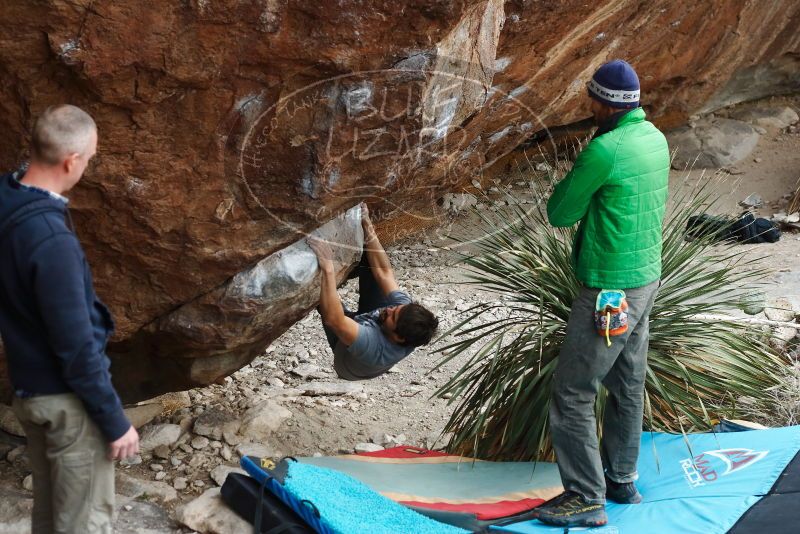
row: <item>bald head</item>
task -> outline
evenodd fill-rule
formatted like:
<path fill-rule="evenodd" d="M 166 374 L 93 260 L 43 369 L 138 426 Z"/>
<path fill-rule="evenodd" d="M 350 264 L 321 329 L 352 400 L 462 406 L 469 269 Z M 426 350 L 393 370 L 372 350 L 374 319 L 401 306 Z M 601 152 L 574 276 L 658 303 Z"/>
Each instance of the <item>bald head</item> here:
<path fill-rule="evenodd" d="M 38 118 L 33 129 L 30 164 L 21 181 L 27 184 L 61 194 L 71 190 L 80 180 L 90 161 L 96 153 L 97 145 L 97 133 L 94 120 L 84 111 L 72 105 L 63 105 L 49 108 Z"/>
<path fill-rule="evenodd" d="M 80 108 L 70 105 L 61 105 L 48 108 L 38 119 L 34 126 L 32 138 L 32 160 L 45 165 L 58 165 L 71 155 L 77 154 L 82 156 L 87 154 L 96 138 L 96 126 L 92 117 Z"/>

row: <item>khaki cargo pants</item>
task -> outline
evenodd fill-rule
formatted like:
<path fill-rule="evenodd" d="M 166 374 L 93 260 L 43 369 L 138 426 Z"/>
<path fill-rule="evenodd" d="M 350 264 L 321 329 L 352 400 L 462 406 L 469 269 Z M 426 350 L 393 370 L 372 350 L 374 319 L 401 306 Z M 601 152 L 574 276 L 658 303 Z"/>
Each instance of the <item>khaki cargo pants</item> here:
<path fill-rule="evenodd" d="M 28 439 L 27 452 L 32 470 L 34 499 L 32 523 L 32 534 L 58 533 L 62 534 L 111 533 L 114 504 L 114 463 L 107 458 L 107 443 L 95 423 L 91 421 L 81 401 L 73 394 L 59 394 L 38 396 L 24 399 L 14 398 L 13 408 L 25 431 Z"/>

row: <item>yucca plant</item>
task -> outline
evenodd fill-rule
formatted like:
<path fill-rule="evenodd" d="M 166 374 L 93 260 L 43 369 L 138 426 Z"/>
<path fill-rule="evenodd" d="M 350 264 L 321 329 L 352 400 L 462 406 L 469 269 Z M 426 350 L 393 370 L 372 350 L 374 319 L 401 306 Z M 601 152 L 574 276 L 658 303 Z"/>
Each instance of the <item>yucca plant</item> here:
<path fill-rule="evenodd" d="M 455 409 L 444 431 L 450 433 L 449 450 L 488 459 L 526 460 L 551 458 L 548 430 L 548 411 L 552 376 L 564 336 L 571 303 L 579 288 L 569 259 L 574 229 L 557 229 L 548 225 L 544 207 L 552 185 L 552 178 L 532 183 L 533 202 L 524 205 L 509 198 L 510 206 L 496 213 L 477 211 L 485 238 L 465 246 L 462 259 L 467 271 L 467 283 L 498 295 L 498 300 L 482 303 L 464 312 L 462 320 L 442 337 L 454 336 L 442 350 L 440 365 L 460 355 L 469 355 L 460 369 L 436 394 L 452 397 Z M 767 342 L 769 334 L 750 324 L 724 319 L 708 320 L 697 315 L 725 316 L 748 301 L 748 295 L 757 290 L 767 272 L 732 246 L 715 245 L 710 237 L 685 239 L 688 218 L 713 207 L 711 179 L 703 187 L 686 189 L 671 201 L 664 227 L 662 284 L 650 317 L 650 339 L 645 406 L 645 426 L 653 430 L 679 432 L 709 429 L 713 418 L 737 416 L 739 399 L 747 399 L 749 408 L 771 398 L 770 392 L 780 383 L 785 361 Z M 601 390 L 595 407 L 599 424 L 602 420 L 606 394 Z"/>

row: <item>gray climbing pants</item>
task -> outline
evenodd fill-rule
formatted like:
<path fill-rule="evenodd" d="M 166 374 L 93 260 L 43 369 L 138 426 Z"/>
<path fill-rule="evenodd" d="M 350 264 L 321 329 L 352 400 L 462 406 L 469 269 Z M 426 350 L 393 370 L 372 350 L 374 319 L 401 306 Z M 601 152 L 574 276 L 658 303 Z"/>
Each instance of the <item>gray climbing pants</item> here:
<path fill-rule="evenodd" d="M 592 503 L 605 503 L 605 486 L 604 473 L 613 481 L 621 483 L 637 480 L 637 464 L 643 420 L 644 391 L 649 335 L 649 316 L 660 283 L 656 281 L 640 288 L 625 289 L 628 305 L 628 330 L 623 334 L 611 337 L 612 346 L 596 331 L 593 314 L 599 289 L 582 288 L 572 305 L 564 344 L 561 349 L 553 379 L 549 416 L 551 436 L 564 489 L 579 493 Z M 609 392 L 603 420 L 601 445 L 598 444 L 597 425 L 594 411 L 596 398 L 601 382 Z"/>

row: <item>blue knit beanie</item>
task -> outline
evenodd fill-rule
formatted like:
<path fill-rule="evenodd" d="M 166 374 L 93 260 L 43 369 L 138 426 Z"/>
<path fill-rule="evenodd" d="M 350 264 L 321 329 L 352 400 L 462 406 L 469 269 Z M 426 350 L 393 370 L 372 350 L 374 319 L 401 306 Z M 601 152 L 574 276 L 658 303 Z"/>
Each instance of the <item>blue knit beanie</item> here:
<path fill-rule="evenodd" d="M 638 77 L 632 66 L 625 61 L 617 59 L 606 63 L 597 70 L 587 85 L 589 96 L 602 103 L 615 108 L 627 109 L 639 107 L 640 91 L 640 86 Z"/>

